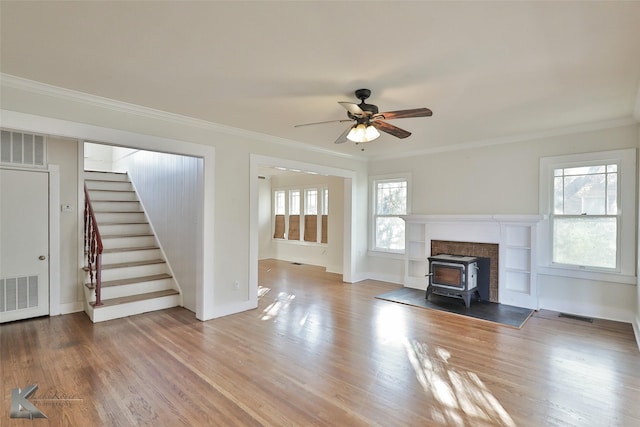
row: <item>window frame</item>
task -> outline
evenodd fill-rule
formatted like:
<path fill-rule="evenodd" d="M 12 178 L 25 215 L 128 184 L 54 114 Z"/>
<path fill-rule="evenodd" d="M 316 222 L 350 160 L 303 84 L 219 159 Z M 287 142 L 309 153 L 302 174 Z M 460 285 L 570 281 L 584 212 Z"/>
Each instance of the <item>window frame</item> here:
<path fill-rule="evenodd" d="M 322 196 L 325 192 L 328 194 L 328 185 L 307 185 L 301 186 L 273 187 L 271 191 L 272 203 L 271 215 L 272 227 L 271 239 L 274 241 L 306 245 L 328 245 L 321 241 L 322 230 L 321 226 L 322 222 L 322 207 L 323 203 Z M 316 241 L 309 241 L 305 240 L 305 218 L 307 210 L 307 194 L 309 190 L 316 191 L 316 229 Z M 285 221 L 285 230 L 283 238 L 275 237 L 276 209 L 276 194 L 280 192 L 284 192 L 285 208 L 285 212 L 284 217 Z M 299 216 L 299 239 L 289 239 L 289 234 L 290 216 Z M 298 192 L 298 200 L 299 204 L 298 208 L 293 210 L 300 212 L 296 214 L 291 212 L 292 193 Z"/>
<path fill-rule="evenodd" d="M 541 228 L 541 241 L 539 259 L 539 272 L 543 274 L 632 284 L 636 284 L 636 247 L 635 243 L 636 229 L 636 172 L 637 154 L 635 148 L 549 157 L 540 158 L 540 177 L 539 200 L 540 211 L 546 218 Z M 553 238 L 554 218 L 574 218 L 580 215 L 555 215 L 554 210 L 554 173 L 555 169 L 609 164 L 617 164 L 617 214 L 605 216 L 617 218 L 616 255 L 616 268 L 611 268 L 555 263 L 553 259 L 554 242 Z M 585 216 L 589 218 L 604 217 L 596 214 Z"/>
<path fill-rule="evenodd" d="M 406 252 L 406 234 L 405 237 L 404 248 L 401 250 L 378 247 L 376 245 L 376 219 L 379 217 L 395 217 L 399 218 L 402 216 L 411 214 L 411 175 L 407 173 L 394 174 L 370 176 L 369 195 L 370 193 L 369 214 L 369 255 L 374 256 L 379 256 L 392 258 L 403 259 Z M 385 214 L 377 215 L 377 192 L 379 183 L 388 183 L 390 182 L 406 182 L 406 209 L 405 213 L 390 215 Z M 406 233 L 406 225 L 403 220 L 404 227 Z"/>

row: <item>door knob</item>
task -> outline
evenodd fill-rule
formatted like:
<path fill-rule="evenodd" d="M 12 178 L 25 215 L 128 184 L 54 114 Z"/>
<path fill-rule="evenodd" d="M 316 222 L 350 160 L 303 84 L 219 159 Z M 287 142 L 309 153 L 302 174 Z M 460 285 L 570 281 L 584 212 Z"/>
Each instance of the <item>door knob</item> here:
<path fill-rule="evenodd" d="M 37 258 L 40 260 L 45 260 L 46 258 L 46 256 L 42 255 Z"/>

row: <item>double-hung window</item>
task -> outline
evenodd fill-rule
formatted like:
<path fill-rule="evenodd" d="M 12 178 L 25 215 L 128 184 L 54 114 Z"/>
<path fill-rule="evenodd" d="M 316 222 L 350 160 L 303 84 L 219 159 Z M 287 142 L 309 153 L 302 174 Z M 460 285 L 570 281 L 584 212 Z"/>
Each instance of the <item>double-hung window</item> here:
<path fill-rule="evenodd" d="M 549 222 L 547 252 L 543 258 L 549 267 L 584 272 L 633 276 L 635 272 L 635 170 L 636 149 L 603 152 L 545 158 L 541 159 L 541 206 L 546 206 Z"/>
<path fill-rule="evenodd" d="M 275 221 L 274 238 L 284 239 L 285 235 L 286 221 L 285 222 L 286 208 L 286 201 L 285 203 L 286 191 L 274 191 L 274 215 Z"/>
<path fill-rule="evenodd" d="M 372 198 L 373 204 L 372 209 L 373 213 L 372 226 L 372 250 L 377 251 L 388 252 L 403 253 L 405 248 L 405 222 L 398 216 L 408 214 L 408 179 L 405 177 L 395 177 L 393 178 L 374 178 L 372 182 L 373 193 Z"/>
<path fill-rule="evenodd" d="M 300 194 L 300 190 L 289 190 L 289 211 L 288 220 L 289 224 L 288 231 L 288 240 L 300 240 L 300 201 L 301 203 Z"/>
<path fill-rule="evenodd" d="M 617 243 L 620 220 L 620 212 L 618 208 L 618 164 L 603 164 L 554 168 L 554 209 L 552 215 L 553 262 L 568 265 L 612 269 L 616 269 L 618 247 Z"/>

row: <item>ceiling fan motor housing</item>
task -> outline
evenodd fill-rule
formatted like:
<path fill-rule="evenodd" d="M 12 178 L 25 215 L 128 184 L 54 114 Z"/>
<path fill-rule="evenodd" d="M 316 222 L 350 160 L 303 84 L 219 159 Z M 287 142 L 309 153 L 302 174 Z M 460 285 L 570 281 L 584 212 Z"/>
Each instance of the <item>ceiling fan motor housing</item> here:
<path fill-rule="evenodd" d="M 356 97 L 362 101 L 358 106 L 366 113 L 369 113 L 366 115 L 370 117 L 373 115 L 377 114 L 379 111 L 377 106 L 372 104 L 366 104 L 364 101 L 370 96 L 371 92 L 369 89 L 359 89 L 355 91 Z M 357 118 L 350 115 L 350 118 L 357 119 Z"/>

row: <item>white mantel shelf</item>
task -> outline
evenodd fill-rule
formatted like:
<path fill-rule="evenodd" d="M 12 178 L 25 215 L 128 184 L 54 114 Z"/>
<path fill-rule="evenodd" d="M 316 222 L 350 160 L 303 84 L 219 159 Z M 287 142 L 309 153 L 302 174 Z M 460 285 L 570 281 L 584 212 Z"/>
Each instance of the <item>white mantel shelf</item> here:
<path fill-rule="evenodd" d="M 404 286 L 426 290 L 427 280 L 425 276 L 428 271 L 428 258 L 431 254 L 431 240 L 437 240 L 499 244 L 498 291 L 500 303 L 535 309 L 539 309 L 536 281 L 537 276 L 536 265 L 538 223 L 546 219 L 546 215 L 504 214 L 488 214 L 483 215 L 405 215 L 400 217 L 406 222 L 405 239 L 405 265 Z"/>
<path fill-rule="evenodd" d="M 512 215 L 508 214 L 482 215 L 484 214 L 472 215 L 450 215 L 446 214 L 426 215 L 416 214 L 414 215 L 405 215 L 399 216 L 407 222 L 420 222 L 424 223 L 437 222 L 486 222 L 509 223 L 537 223 L 547 218 L 547 215 L 529 214 L 516 214 Z"/>

